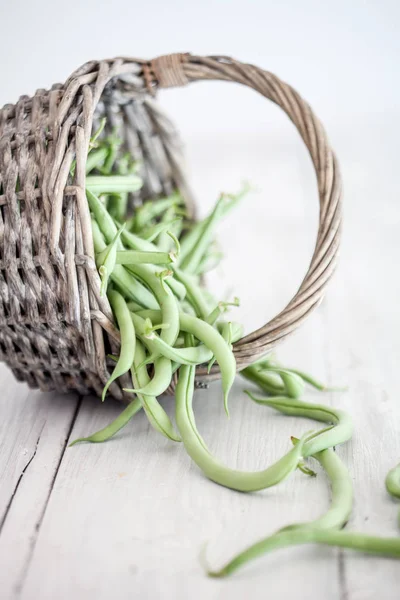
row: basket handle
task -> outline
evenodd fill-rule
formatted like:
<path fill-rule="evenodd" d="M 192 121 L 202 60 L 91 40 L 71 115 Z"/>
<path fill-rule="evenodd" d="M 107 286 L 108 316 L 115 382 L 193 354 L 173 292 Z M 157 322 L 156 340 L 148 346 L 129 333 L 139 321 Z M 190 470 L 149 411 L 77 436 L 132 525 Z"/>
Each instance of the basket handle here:
<path fill-rule="evenodd" d="M 295 125 L 309 151 L 317 175 L 320 208 L 318 232 L 314 252 L 307 272 L 297 292 L 284 309 L 267 324 L 241 339 L 233 346 L 239 370 L 270 350 L 298 327 L 313 309 L 317 307 L 323 298 L 327 284 L 335 269 L 340 241 L 342 213 L 341 207 L 342 197 L 342 187 L 339 166 L 322 125 L 309 106 L 294 89 L 271 73 L 224 56 L 199 57 L 188 54 L 172 54 L 159 57 L 143 65 L 143 74 L 149 91 L 153 93 L 156 87 L 166 87 L 181 86 L 198 80 L 221 80 L 237 82 L 252 88 L 282 108 Z M 207 374 L 200 369 L 196 372 L 200 376 Z M 217 366 L 212 373 L 217 376 L 219 371 Z"/>

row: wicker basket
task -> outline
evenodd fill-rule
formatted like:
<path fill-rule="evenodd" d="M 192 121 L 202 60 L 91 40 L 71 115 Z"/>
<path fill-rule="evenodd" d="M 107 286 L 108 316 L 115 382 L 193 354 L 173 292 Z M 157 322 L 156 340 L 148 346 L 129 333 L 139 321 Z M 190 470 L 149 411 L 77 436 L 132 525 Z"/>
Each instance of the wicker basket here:
<path fill-rule="evenodd" d="M 17 379 L 44 390 L 76 390 L 83 394 L 94 392 L 100 394 L 109 375 L 106 357 L 107 349 L 118 347 L 118 335 L 112 323 L 112 314 L 107 299 L 100 297 L 100 280 L 95 266 L 90 217 L 85 195 L 85 165 L 90 135 L 100 117 L 106 116 L 108 127 L 120 127 L 127 150 L 142 163 L 145 198 L 156 198 L 178 187 L 193 215 L 192 195 L 186 179 L 179 136 L 153 97 L 159 87 L 182 86 L 198 80 L 226 80 L 247 85 L 282 107 L 298 129 L 309 151 L 317 174 L 320 204 L 319 228 L 314 253 L 307 273 L 297 293 L 282 312 L 264 326 L 243 338 L 233 346 L 239 370 L 273 347 L 294 330 L 320 302 L 335 267 L 339 244 L 341 217 L 341 183 L 338 165 L 322 127 L 310 108 L 292 88 L 270 73 L 225 57 L 199 57 L 186 54 L 173 54 L 150 61 L 123 58 L 87 63 L 71 75 L 64 85 L 54 85 L 50 91 L 38 90 L 33 97 L 22 96 L 16 105 L 6 105 L 0 112 L 0 296 L 0 359 L 9 365 Z M 127 382 L 122 378 L 109 389 L 117 399 L 124 399 L 122 388 Z M 198 369 L 198 381 L 218 377 L 217 366 L 209 376 L 203 368 Z M 76 159 L 74 179 L 70 179 L 70 165 Z"/>

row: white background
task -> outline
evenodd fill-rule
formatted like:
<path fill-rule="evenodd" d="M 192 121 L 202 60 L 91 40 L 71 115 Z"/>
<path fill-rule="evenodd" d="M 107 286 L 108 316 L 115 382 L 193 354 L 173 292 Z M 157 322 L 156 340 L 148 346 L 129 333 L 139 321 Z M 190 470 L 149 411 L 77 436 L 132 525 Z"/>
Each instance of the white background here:
<path fill-rule="evenodd" d="M 322 119 L 342 166 L 345 194 L 345 225 L 341 264 L 323 305 L 279 351 L 282 359 L 311 371 L 332 384 L 348 384 L 351 390 L 345 395 L 309 396 L 317 401 L 331 402 L 351 412 L 356 423 L 354 440 L 338 450 L 352 472 L 357 502 L 348 528 L 397 536 L 396 507 L 385 494 L 383 476 L 400 458 L 400 407 L 398 398 L 400 263 L 399 107 L 400 5 L 397 1 L 189 2 L 13 1 L 1 1 L 0 24 L 1 85 L 0 105 L 64 79 L 85 60 L 122 55 L 147 58 L 174 51 L 228 55 L 270 70 L 296 88 Z M 211 558 L 221 564 L 231 551 L 289 521 L 316 518 L 327 502 L 326 483 L 321 475 L 313 482 L 297 474 L 281 487 L 264 494 L 246 496 L 221 489 L 202 478 L 179 447 L 168 445 L 149 429 L 141 416 L 110 444 L 65 449 L 65 442 L 100 428 L 119 412 L 116 405 L 85 398 L 79 408 L 77 397 L 31 392 L 2 368 L 0 406 L 0 514 L 8 510 L 0 536 L 0 586 L 6 599 L 104 599 L 118 593 L 118 598 L 219 599 L 263 598 L 345 600 L 398 599 L 400 563 L 320 549 L 299 549 L 266 558 L 228 582 L 209 581 L 203 575 L 196 559 L 200 544 L 208 538 Z M 273 316 L 296 291 L 311 255 L 318 215 L 315 179 L 309 158 L 295 130 L 280 110 L 249 90 L 225 83 L 203 83 L 160 93 L 160 100 L 179 126 L 186 145 L 200 212 L 205 213 L 221 190 L 235 190 L 244 178 L 257 188 L 218 231 L 227 258 L 219 271 L 210 277 L 210 285 L 222 295 L 235 292 L 241 297 L 240 318 L 249 330 Z M 225 423 L 218 384 L 198 397 L 198 425 L 215 452 L 233 467 L 260 469 L 285 451 L 289 434 L 303 431 L 307 424 L 281 418 L 244 402 L 241 381 L 232 393 L 231 423 Z"/>

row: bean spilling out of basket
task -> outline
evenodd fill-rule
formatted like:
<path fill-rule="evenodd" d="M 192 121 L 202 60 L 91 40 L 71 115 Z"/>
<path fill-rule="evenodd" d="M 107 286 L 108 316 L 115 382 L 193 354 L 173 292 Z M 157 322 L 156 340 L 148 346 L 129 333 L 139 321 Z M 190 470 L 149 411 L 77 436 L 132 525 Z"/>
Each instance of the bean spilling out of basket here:
<path fill-rule="evenodd" d="M 271 354 L 245 368 L 240 374 L 264 392 L 262 397 L 246 392 L 253 401 L 287 415 L 303 417 L 328 424 L 324 428 L 293 438 L 287 453 L 274 464 L 259 472 L 246 472 L 228 468 L 214 458 L 196 427 L 193 405 L 196 366 L 207 365 L 210 371 L 216 361 L 220 370 L 225 410 L 228 415 L 228 396 L 236 374 L 236 365 L 232 345 L 244 334 L 241 325 L 228 317 L 228 311 L 238 305 L 238 300 L 217 301 L 202 284 L 202 276 L 219 262 L 221 255 L 214 241 L 215 225 L 231 211 L 247 190 L 236 195 L 221 194 L 209 216 L 193 224 L 187 219 L 179 192 L 166 198 L 143 202 L 130 218 L 126 218 L 129 194 L 140 192 L 142 181 L 130 156 L 121 156 L 121 142 L 116 135 L 106 136 L 102 132 L 103 125 L 91 140 L 87 163 L 87 197 L 92 217 L 92 227 L 97 266 L 101 281 L 101 294 L 107 294 L 120 336 L 120 350 L 111 376 L 104 389 L 103 400 L 116 379 L 127 373 L 131 374 L 132 388 L 125 390 L 132 395 L 132 400 L 117 418 L 104 429 L 74 442 L 105 442 L 124 427 L 139 410 L 143 409 L 154 429 L 174 442 L 182 442 L 188 454 L 208 478 L 223 486 L 244 492 L 256 491 L 276 485 L 298 469 L 311 476 L 316 475 L 308 463 L 309 458 L 315 459 L 326 473 L 331 485 L 331 504 L 325 514 L 312 522 L 289 525 L 246 549 L 218 571 L 206 568 L 209 575 L 218 577 L 228 575 L 250 560 L 277 548 L 308 543 L 318 543 L 385 555 L 400 557 L 400 538 L 382 538 L 341 530 L 349 519 L 353 502 L 351 475 L 333 448 L 351 438 L 353 428 L 350 416 L 343 411 L 325 405 L 310 403 L 302 399 L 307 385 L 322 391 L 328 388 L 303 372 L 281 366 Z M 176 372 L 178 376 L 175 394 L 175 426 L 158 399 L 169 387 Z M 394 497 L 400 498 L 400 465 L 390 472 L 386 480 L 387 491 Z"/>

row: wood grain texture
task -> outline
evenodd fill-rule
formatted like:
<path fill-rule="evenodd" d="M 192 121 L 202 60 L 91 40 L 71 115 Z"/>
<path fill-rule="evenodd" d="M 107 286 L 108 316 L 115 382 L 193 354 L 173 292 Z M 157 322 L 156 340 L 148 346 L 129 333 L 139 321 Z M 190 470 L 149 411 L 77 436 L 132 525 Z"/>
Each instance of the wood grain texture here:
<path fill-rule="evenodd" d="M 25 385 L 16 383 L 11 373 L 2 364 L 1 371 L 2 393 L 0 397 L 1 416 L 0 431 L 0 476 L 1 480 L 0 493 L 0 587 L 4 598 L 14 597 L 21 585 L 34 549 L 36 537 L 41 523 L 71 428 L 78 404 L 77 396 L 65 396 L 28 391 Z"/>
<path fill-rule="evenodd" d="M 23 470 L 39 445 L 19 485 L 0 536 L 1 585 L 7 600 L 101 600 L 118 595 L 118 599 L 224 600 L 259 599 L 350 600 L 397 599 L 400 582 L 399 562 L 313 546 L 281 551 L 253 563 L 228 580 L 209 580 L 203 575 L 197 556 L 204 541 L 209 540 L 208 559 L 217 566 L 244 545 L 291 521 L 315 518 L 327 507 L 328 491 L 323 474 L 312 480 L 298 472 L 277 488 L 249 495 L 232 492 L 207 481 L 191 463 L 183 448 L 156 435 L 141 414 L 112 440 L 104 445 L 82 445 L 64 449 L 66 434 L 71 440 L 100 428 L 117 415 L 121 407 L 111 402 L 85 397 L 74 422 L 77 400 L 33 393 L 2 371 L 0 472 L 2 477 L 0 510 L 3 515 Z M 324 303 L 278 353 L 282 362 L 306 369 L 331 384 L 349 385 L 349 392 L 322 395 L 309 392 L 308 399 L 346 408 L 355 419 L 354 441 L 337 450 L 351 469 L 357 497 L 349 528 L 398 536 L 396 521 L 398 506 L 385 495 L 384 475 L 400 458 L 400 407 L 397 390 L 400 283 L 394 275 L 400 258 L 400 242 L 397 231 L 400 218 L 394 162 L 387 161 L 397 140 L 394 130 L 371 126 L 367 139 L 338 129 L 335 143 L 342 158 L 347 199 L 346 224 L 340 268 Z M 263 189 L 263 201 L 254 193 L 220 230 L 221 243 L 228 257 L 222 269 L 210 278 L 210 284 L 221 297 L 234 290 L 243 300 L 237 316 L 250 330 L 268 319 L 299 286 L 317 222 L 315 211 L 315 184 L 310 163 L 302 148 L 283 138 L 267 148 L 258 138 L 215 142 L 215 154 L 209 154 L 209 140 L 189 143 L 195 186 L 210 205 L 221 187 L 230 190 L 243 175 Z M 197 393 L 195 403 L 198 426 L 215 453 L 234 467 L 260 469 L 289 448 L 289 435 L 298 435 L 313 426 L 310 422 L 282 417 L 263 407 L 253 405 L 241 392 L 249 385 L 237 379 L 231 398 L 231 420 L 225 418 L 219 383 Z M 382 140 L 380 163 L 371 149 L 372 140 Z M 384 168 L 387 176 L 380 184 L 375 174 Z M 163 401 L 170 415 L 173 411 L 173 398 Z M 215 155 L 222 156 L 220 165 L 215 164 Z"/>

